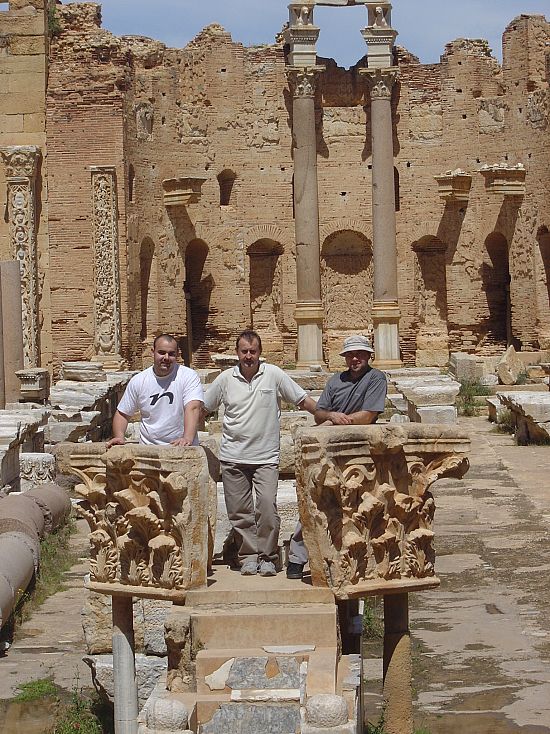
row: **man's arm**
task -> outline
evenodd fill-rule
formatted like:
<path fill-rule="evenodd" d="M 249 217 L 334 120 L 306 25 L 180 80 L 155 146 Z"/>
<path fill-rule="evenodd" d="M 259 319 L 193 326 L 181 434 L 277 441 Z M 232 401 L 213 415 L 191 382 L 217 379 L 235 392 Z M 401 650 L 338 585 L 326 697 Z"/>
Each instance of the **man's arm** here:
<path fill-rule="evenodd" d="M 307 396 L 301 401 L 297 405 L 301 410 L 305 410 L 311 414 L 315 416 L 316 408 L 316 402 L 311 397 Z"/>
<path fill-rule="evenodd" d="M 125 434 L 129 421 L 130 417 L 121 412 L 117 409 L 113 418 L 112 425 L 112 429 L 113 437 L 107 442 L 106 447 L 107 449 L 115 445 L 123 445 L 125 442 Z"/>
<path fill-rule="evenodd" d="M 191 400 L 186 405 L 184 409 L 184 432 L 182 437 L 171 442 L 171 445 L 178 446 L 188 446 L 192 444 L 197 433 L 197 428 L 201 415 L 202 401 L 196 400 Z"/>

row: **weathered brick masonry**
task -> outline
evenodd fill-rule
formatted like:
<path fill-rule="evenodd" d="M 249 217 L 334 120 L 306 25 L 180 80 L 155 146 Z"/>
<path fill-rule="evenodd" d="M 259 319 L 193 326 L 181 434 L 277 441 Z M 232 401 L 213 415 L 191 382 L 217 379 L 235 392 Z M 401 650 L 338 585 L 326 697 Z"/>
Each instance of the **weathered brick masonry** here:
<path fill-rule="evenodd" d="M 295 361 L 296 326 L 293 316 L 296 295 L 291 110 L 283 44 L 244 48 L 219 26 L 209 26 L 185 48 L 177 51 L 147 38 L 116 37 L 101 28 L 99 6 L 85 3 L 55 6 L 60 31 L 50 41 L 46 96 L 46 43 L 40 48 L 41 114 L 48 118 L 37 134 L 26 130 L 13 106 L 24 99 L 3 85 L 0 95 L 14 113 L 0 112 L 0 144 L 29 144 L 38 136 L 47 153 L 42 171 L 44 190 L 39 226 L 43 363 L 56 365 L 62 359 L 90 358 L 94 353 L 94 268 L 91 166 L 114 166 L 117 181 L 122 355 L 136 368 L 146 360 L 152 334 L 161 330 L 174 331 L 195 364 L 206 364 L 211 351 L 232 350 L 235 333 L 252 325 L 264 335 L 268 356 L 284 365 Z M 520 15 L 504 32 L 504 60 L 501 68 L 483 40 L 459 40 L 449 43 L 438 65 L 422 65 L 409 51 L 397 50 L 401 76 L 394 95 L 395 153 L 402 351 L 407 363 L 436 361 L 451 348 L 491 354 L 511 341 L 525 349 L 550 348 L 550 136 L 549 129 L 550 25 L 543 17 Z M 316 99 L 322 278 L 327 358 L 337 365 L 337 346 L 345 332 L 370 328 L 372 300 L 371 161 L 368 90 L 356 67 L 344 71 L 331 60 L 319 59 L 325 65 Z M 12 49 L 18 23 L 28 22 L 14 6 L 28 6 L 20 0 L 0 15 L 0 77 L 16 85 L 15 64 L 37 64 L 30 52 L 15 56 Z M 480 168 L 497 163 L 526 166 L 525 195 L 509 196 L 494 192 Z M 435 176 L 460 168 L 473 177 L 468 201 L 442 202 Z M 169 204 L 166 190 L 190 187 L 189 178 L 199 193 L 176 206 Z M 0 222 L 0 247 L 5 258 L 10 248 L 7 225 Z M 0 166 L 0 192 L 6 189 Z"/>

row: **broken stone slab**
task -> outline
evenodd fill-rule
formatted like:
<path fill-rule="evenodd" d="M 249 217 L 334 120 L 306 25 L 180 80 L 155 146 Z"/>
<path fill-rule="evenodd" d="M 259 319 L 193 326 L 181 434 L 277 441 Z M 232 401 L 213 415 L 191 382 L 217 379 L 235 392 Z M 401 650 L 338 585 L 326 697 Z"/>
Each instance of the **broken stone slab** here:
<path fill-rule="evenodd" d="M 226 734 L 238 731 L 244 734 L 257 734 L 261 732 L 269 732 L 269 734 L 288 734 L 292 732 L 300 731 L 300 707 L 299 702 L 285 703 L 266 703 L 260 706 L 255 703 L 244 703 L 232 702 L 230 703 L 221 703 L 209 720 L 202 723 L 200 731 L 204 734 Z"/>
<path fill-rule="evenodd" d="M 550 393 L 526 392 L 515 392 L 498 392 L 497 396 L 502 404 L 515 412 L 519 412 L 524 417 L 536 423 L 545 423 L 550 421 Z"/>
<path fill-rule="evenodd" d="M 205 385 L 211 384 L 215 379 L 221 372 L 221 369 L 203 368 L 199 368 L 195 370 L 199 376 L 202 384 Z"/>
<path fill-rule="evenodd" d="M 63 361 L 61 366 L 63 379 L 65 381 L 90 382 L 101 382 L 107 380 L 107 376 L 101 365 L 96 362 L 76 361 Z"/>
<path fill-rule="evenodd" d="M 506 351 L 498 363 L 496 369 L 498 377 L 501 383 L 507 385 L 514 385 L 517 381 L 520 374 L 524 369 L 523 363 L 517 354 L 512 344 Z"/>
<path fill-rule="evenodd" d="M 458 352 L 454 352 L 450 354 L 449 367 L 449 372 L 459 381 L 480 382 L 484 375 L 485 371 L 483 360 L 474 355 Z"/>
<path fill-rule="evenodd" d="M 442 383 L 435 383 L 427 385 L 419 384 L 412 386 L 405 386 L 401 385 L 401 389 L 409 404 L 412 404 L 416 409 L 427 406 L 453 406 L 460 391 L 460 384 L 454 381 Z"/>
<path fill-rule="evenodd" d="M 413 422 L 428 424 L 456 424 L 458 414 L 455 405 L 433 405 L 418 407 L 411 405 L 409 409 L 409 419 Z"/>
<path fill-rule="evenodd" d="M 488 409 L 488 419 L 492 422 L 499 423 L 506 412 L 509 408 L 504 407 L 499 397 L 486 397 L 485 399 Z"/>

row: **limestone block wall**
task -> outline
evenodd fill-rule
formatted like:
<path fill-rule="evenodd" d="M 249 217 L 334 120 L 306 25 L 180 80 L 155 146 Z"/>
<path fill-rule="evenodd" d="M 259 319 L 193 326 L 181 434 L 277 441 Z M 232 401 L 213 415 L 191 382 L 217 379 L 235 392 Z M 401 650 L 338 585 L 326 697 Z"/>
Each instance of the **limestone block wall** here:
<path fill-rule="evenodd" d="M 51 313 L 54 364 L 70 353 L 72 359 L 89 359 L 96 349 L 97 327 L 94 323 L 94 231 L 90 166 L 110 166 L 116 176 L 122 352 L 133 368 L 147 363 L 152 335 L 166 329 L 177 334 L 184 354 L 197 366 L 207 365 L 211 351 L 232 350 L 235 334 L 251 325 L 264 336 L 266 356 L 282 365 L 294 363 L 296 330 L 293 314 L 296 299 L 291 102 L 282 43 L 246 49 L 218 25 L 208 27 L 183 49 L 170 49 L 152 39 L 114 36 L 101 28 L 98 5 L 83 3 L 56 6 L 62 33 L 51 41 L 47 112 L 51 308 L 44 302 L 44 315 Z M 458 39 L 447 46 L 439 64 L 425 66 L 406 50 L 397 50 L 401 76 L 394 94 L 394 139 L 402 351 L 407 363 L 443 360 L 448 351 L 464 350 L 490 354 L 512 341 L 524 350 L 550 347 L 550 158 L 548 122 L 550 24 L 541 16 L 519 16 L 505 29 L 503 65 L 499 65 L 485 42 Z M 320 59 L 327 69 L 320 76 L 316 99 L 320 224 L 320 258 L 325 312 L 324 347 L 331 366 L 340 365 L 339 346 L 346 332 L 370 329 L 372 302 L 372 252 L 369 94 L 358 67 L 345 71 L 329 59 Z M 525 196 L 508 197 L 490 190 L 480 168 L 497 163 L 526 166 Z M 442 202 L 434 176 L 460 168 L 473 177 L 468 201 Z M 166 200 L 166 181 L 184 191 L 192 180 L 196 194 L 176 205 Z"/>
<path fill-rule="evenodd" d="M 35 186 L 34 229 L 37 253 L 40 348 L 39 361 L 47 365 L 51 360 L 52 351 L 50 313 L 49 251 L 46 122 L 46 87 L 48 71 L 48 0 L 9 0 L 8 9 L 0 9 L 0 149 L 15 146 L 37 146 L 40 150 Z M 14 260 L 16 255 L 14 244 L 10 235 L 11 223 L 3 215 L 0 219 L 0 260 Z M 0 203 L 3 212 L 7 205 L 8 187 L 7 180 L 8 172 L 0 158 Z"/>

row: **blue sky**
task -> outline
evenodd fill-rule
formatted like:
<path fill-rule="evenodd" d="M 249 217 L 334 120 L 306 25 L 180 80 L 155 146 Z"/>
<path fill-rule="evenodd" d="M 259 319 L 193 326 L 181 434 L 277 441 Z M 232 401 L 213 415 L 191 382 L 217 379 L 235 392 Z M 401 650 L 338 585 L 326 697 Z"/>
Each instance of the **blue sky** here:
<path fill-rule="evenodd" d="M 288 0 L 102 0 L 103 26 L 118 35 L 133 34 L 150 36 L 174 47 L 183 47 L 205 26 L 214 22 L 220 23 L 231 33 L 234 40 L 249 45 L 270 43 L 288 17 Z M 399 32 L 398 43 L 407 48 L 427 63 L 437 61 L 447 42 L 459 37 L 484 38 L 488 40 L 497 58 L 501 59 L 501 36 L 505 26 L 520 13 L 544 13 L 550 22 L 550 0 L 393 0 L 393 25 Z M 317 50 L 320 56 L 333 56 L 342 66 L 352 66 L 365 52 L 366 48 L 359 31 L 366 25 L 366 10 L 362 7 L 344 7 L 340 8 L 318 8 L 315 12 L 315 22 L 322 28 Z"/>

